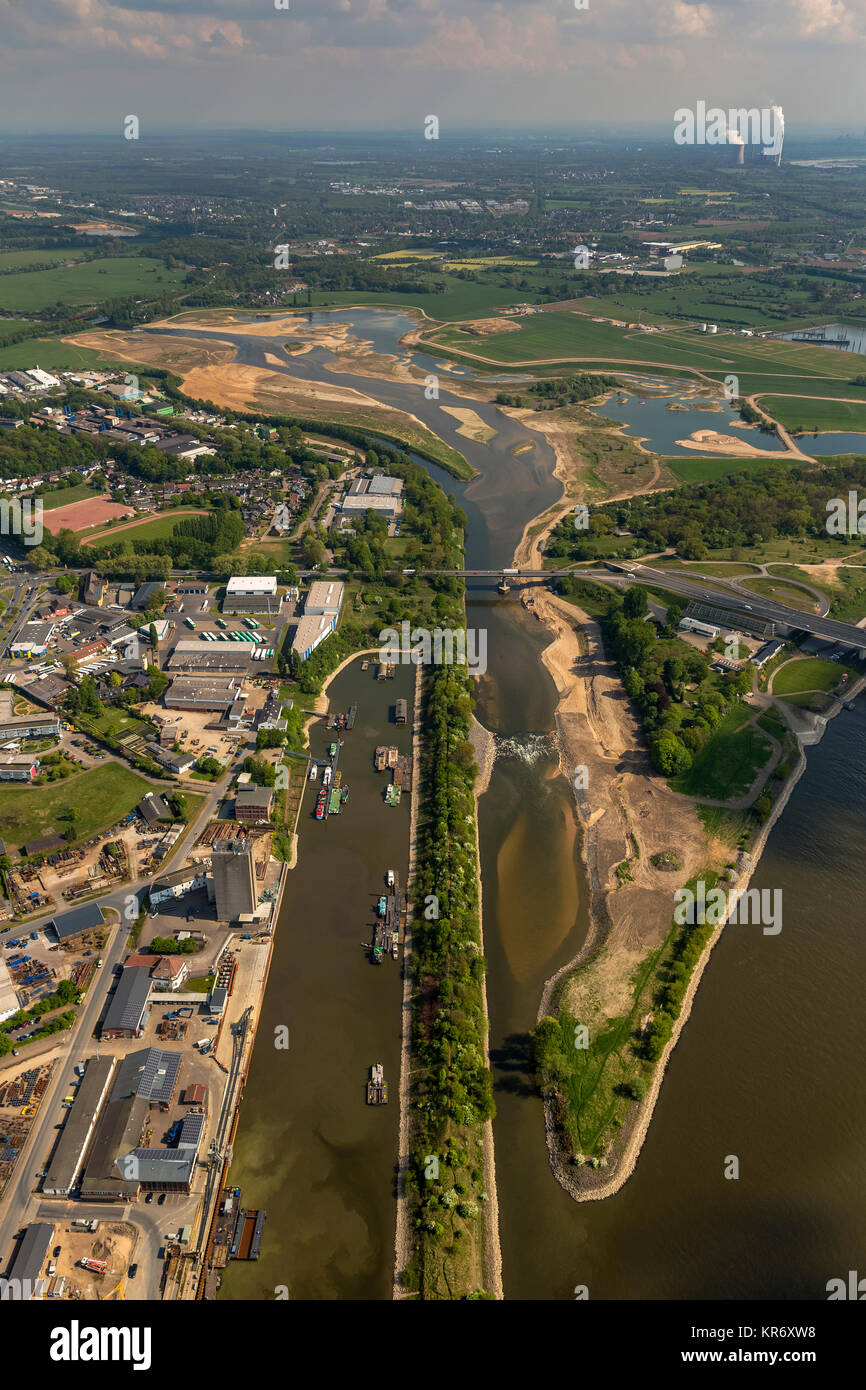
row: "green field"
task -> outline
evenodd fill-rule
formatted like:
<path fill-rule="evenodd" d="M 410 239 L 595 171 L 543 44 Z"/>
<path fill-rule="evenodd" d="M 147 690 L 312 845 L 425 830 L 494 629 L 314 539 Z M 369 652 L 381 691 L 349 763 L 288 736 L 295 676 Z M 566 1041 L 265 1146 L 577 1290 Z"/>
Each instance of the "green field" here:
<path fill-rule="evenodd" d="M 92 255 L 92 251 L 80 248 L 34 249 L 0 252 L 0 275 L 33 265 L 39 266 L 48 264 L 61 265 L 82 260 L 87 256 Z M 0 291 L 0 300 L 4 299 L 3 291 Z"/>
<path fill-rule="evenodd" d="M 736 459 L 720 457 L 690 459 L 678 457 L 667 457 L 663 460 L 668 468 L 678 480 L 684 483 L 705 483 L 738 471 L 752 471 L 758 468 L 770 466 L 775 468 L 791 466 L 787 460 L 781 459 L 777 463 L 766 458 L 744 458 Z"/>
<path fill-rule="evenodd" d="M 137 525 L 125 525 L 125 529 L 114 528 L 91 539 L 87 539 L 89 532 L 81 532 L 85 545 L 97 549 L 113 543 L 115 539 L 122 541 L 127 540 L 136 545 L 142 541 L 173 536 L 177 523 L 190 515 L 203 514 L 205 509 L 179 508 L 170 512 L 146 519 Z"/>
<path fill-rule="evenodd" d="M 762 398 L 761 403 L 776 420 L 792 431 L 805 431 L 810 433 L 843 431 L 852 432 L 864 432 L 864 452 L 866 452 L 866 401 L 862 404 L 855 401 L 838 401 L 804 398 L 792 398 L 769 395 Z M 853 388 L 851 394 L 857 394 L 857 388 Z"/>
<path fill-rule="evenodd" d="M 796 658 L 778 668 L 774 675 L 772 683 L 772 694 L 782 696 L 799 694 L 811 691 L 829 692 L 840 683 L 842 675 L 847 673 L 850 681 L 857 674 L 854 668 L 841 663 L 825 661 L 817 658 Z"/>
<path fill-rule="evenodd" d="M 185 273 L 181 270 L 168 270 L 161 261 L 145 257 L 109 257 L 67 268 L 5 276 L 0 281 L 0 310 L 37 311 L 65 303 L 71 306 L 97 304 L 112 298 L 129 295 L 153 296 L 175 289 L 183 283 Z"/>
<path fill-rule="evenodd" d="M 313 305 L 382 305 L 409 310 L 415 307 L 422 309 L 430 319 L 448 322 L 487 313 L 496 307 L 535 301 L 537 296 L 531 292 L 462 280 L 447 274 L 435 277 L 447 285 L 445 294 L 344 291 L 313 293 Z"/>
<path fill-rule="evenodd" d="M 695 756 L 691 767 L 687 773 L 670 781 L 672 789 L 685 795 L 705 797 L 715 800 L 727 800 L 745 795 L 770 755 L 770 746 L 760 732 L 753 727 L 743 728 L 754 712 L 742 704 L 731 709 L 719 723 L 711 738 Z"/>
<path fill-rule="evenodd" d="M 128 364 L 110 358 L 98 351 L 63 342 L 60 338 L 33 338 L 0 349 L 0 371 L 13 369 L 26 370 L 37 365 L 48 371 L 59 369 L 113 368 L 128 371 Z"/>
<path fill-rule="evenodd" d="M 721 382 L 728 373 L 739 376 L 740 392 L 807 389 L 820 385 L 820 394 L 859 395 L 862 389 L 849 386 L 855 369 L 835 350 L 777 340 L 744 339 L 723 334 L 711 338 L 694 329 L 679 327 L 660 333 L 646 333 L 636 329 L 621 329 L 566 311 L 538 313 L 523 320 L 519 330 L 481 337 L 461 331 L 458 325 L 438 331 L 429 341 L 432 350 L 442 347 L 452 357 L 473 353 L 491 362 L 509 366 L 544 361 L 563 365 L 584 363 L 594 370 L 616 370 L 628 364 L 657 372 L 661 365 L 669 372 L 694 369 Z"/>
<path fill-rule="evenodd" d="M 45 510 L 50 510 L 79 501 L 85 498 L 100 495 L 100 490 L 91 488 L 86 482 L 71 487 L 58 489 L 42 494 L 40 499 Z"/>
<path fill-rule="evenodd" d="M 60 782 L 40 787 L 11 788 L 4 784 L 0 789 L 0 818 L 7 843 L 17 847 L 29 840 L 53 833 L 64 834 L 70 826 L 63 813 L 65 808 L 74 805 L 79 814 L 74 844 L 87 840 L 103 829 L 114 824 L 130 811 L 151 787 L 146 780 L 116 763 L 107 763 Z"/>
<path fill-rule="evenodd" d="M 742 586 L 751 592 L 805 612 L 816 613 L 817 600 L 804 590 L 790 582 L 786 583 L 784 581 L 761 576 L 747 579 Z"/>

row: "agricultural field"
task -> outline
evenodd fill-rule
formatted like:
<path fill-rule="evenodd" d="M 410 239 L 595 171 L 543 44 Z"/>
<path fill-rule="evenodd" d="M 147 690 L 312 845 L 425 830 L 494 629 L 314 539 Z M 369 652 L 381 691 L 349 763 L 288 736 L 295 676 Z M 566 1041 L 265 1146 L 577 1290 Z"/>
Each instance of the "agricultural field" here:
<path fill-rule="evenodd" d="M 93 254 L 90 250 L 83 248 L 43 248 L 0 252 L 0 276 L 7 272 L 19 270 L 30 266 L 51 265 L 61 266 L 78 262 Z M 0 289 L 0 303 L 6 297 Z"/>
<path fill-rule="evenodd" d="M 325 305 L 379 305 L 407 310 L 418 308 L 432 321 L 450 322 L 483 314 L 496 307 L 534 301 L 538 297 L 531 292 L 463 280 L 445 274 L 437 277 L 447 285 L 445 294 L 349 291 L 325 291 L 313 293 L 312 304 L 318 307 Z"/>
<path fill-rule="evenodd" d="M 16 846 L 51 833 L 64 834 L 70 825 L 65 809 L 74 805 L 78 813 L 74 843 L 85 841 L 128 814 L 151 786 L 146 780 L 117 763 L 111 762 L 58 782 L 40 787 L 11 787 L 4 783 L 0 789 L 0 818 L 7 843 Z"/>
<path fill-rule="evenodd" d="M 722 457 L 698 458 L 666 457 L 663 462 L 678 481 L 686 484 L 710 482 L 734 472 L 748 471 L 767 466 L 783 468 L 790 465 L 781 459 L 777 463 L 766 458 L 726 458 Z"/>
<path fill-rule="evenodd" d="M 777 420 L 791 431 L 812 433 L 841 431 L 864 432 L 864 452 L 866 452 L 866 398 L 862 404 L 856 401 L 815 399 L 805 396 L 797 398 L 768 395 L 762 397 L 759 403 Z M 858 395 L 858 388 L 852 388 L 851 395 Z"/>
<path fill-rule="evenodd" d="M 820 348 L 773 339 L 749 340 L 722 334 L 712 337 L 688 328 L 676 328 L 657 333 L 617 328 L 608 323 L 598 323 L 572 312 L 542 312 L 526 318 L 517 330 L 480 339 L 461 330 L 458 323 L 434 333 L 427 341 L 432 349 L 475 365 L 475 358 L 509 366 L 525 363 L 588 364 L 595 370 L 616 370 L 626 364 L 653 370 L 697 372 L 722 382 L 726 374 L 738 375 L 741 394 L 781 388 L 794 392 L 819 386 L 825 395 L 825 383 L 834 383 L 840 390 L 831 394 L 858 394 L 858 388 L 849 387 L 854 367 L 832 348 Z"/>
<path fill-rule="evenodd" d="M 37 312 L 58 305 L 87 305 L 126 295 L 158 295 L 178 288 L 184 282 L 185 272 L 178 269 L 168 270 L 162 261 L 146 257 L 108 257 L 66 268 L 11 275 L 0 279 L 0 307 L 13 310 Z"/>

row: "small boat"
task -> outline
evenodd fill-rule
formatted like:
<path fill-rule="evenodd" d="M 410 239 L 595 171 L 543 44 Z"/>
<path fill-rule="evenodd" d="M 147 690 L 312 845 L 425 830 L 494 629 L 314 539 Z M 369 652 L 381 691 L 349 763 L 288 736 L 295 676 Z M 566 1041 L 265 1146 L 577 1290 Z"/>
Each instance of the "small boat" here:
<path fill-rule="evenodd" d="M 343 786 L 341 793 L 341 799 L 343 804 L 347 803 L 349 796 L 349 790 L 348 786 Z"/>
<path fill-rule="evenodd" d="M 389 869 L 386 876 L 386 883 L 389 888 L 393 888 L 396 882 L 395 878 L 395 874 L 393 870 Z"/>
<path fill-rule="evenodd" d="M 395 931 L 392 938 L 391 951 L 392 956 L 395 960 L 398 959 L 399 934 Z"/>
<path fill-rule="evenodd" d="M 315 818 L 318 820 L 323 820 L 325 815 L 326 803 L 326 792 L 322 791 L 319 795 L 317 802 L 315 813 Z"/>
<path fill-rule="evenodd" d="M 383 1069 L 383 1064 L 374 1064 L 371 1068 L 371 1079 L 374 1084 L 381 1084 L 384 1078 Z"/>
<path fill-rule="evenodd" d="M 318 766 L 316 763 L 312 763 L 310 768 L 309 775 L 309 780 L 312 782 L 316 781 L 318 777 Z"/>
<path fill-rule="evenodd" d="M 370 1070 L 370 1079 L 367 1084 L 367 1104 L 383 1104 L 388 1102 L 388 1088 L 384 1078 L 382 1064 L 374 1064 Z"/>
<path fill-rule="evenodd" d="M 329 747 L 328 756 L 332 759 L 336 757 L 338 750 L 338 742 L 332 742 Z"/>
<path fill-rule="evenodd" d="M 385 746 L 378 746 L 375 751 L 374 766 L 376 771 L 379 772 L 386 770 L 388 751 Z"/>
<path fill-rule="evenodd" d="M 342 778 L 342 772 L 338 770 L 334 776 L 333 784 L 335 788 L 339 788 L 341 784 Z"/>
<path fill-rule="evenodd" d="M 377 914 L 381 917 L 385 916 L 387 909 L 387 899 L 384 894 L 379 896 L 377 907 Z"/>
<path fill-rule="evenodd" d="M 368 659 L 362 660 L 361 668 L 362 672 L 368 670 L 370 664 Z"/>
<path fill-rule="evenodd" d="M 326 787 L 330 785 L 332 774 L 332 770 L 330 766 L 326 766 L 323 771 L 322 780 L 322 784 Z"/>

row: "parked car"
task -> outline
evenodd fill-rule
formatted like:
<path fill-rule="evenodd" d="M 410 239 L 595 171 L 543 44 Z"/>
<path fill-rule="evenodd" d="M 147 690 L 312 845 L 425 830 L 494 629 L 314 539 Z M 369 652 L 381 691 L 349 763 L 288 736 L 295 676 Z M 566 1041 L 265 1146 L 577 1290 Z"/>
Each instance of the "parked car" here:
<path fill-rule="evenodd" d="M 152 1203 L 154 1194 L 151 1192 L 147 1192 L 145 1199 L 145 1203 L 148 1204 Z"/>
<path fill-rule="evenodd" d="M 128 1278 L 133 1279 L 137 1276 L 137 1263 L 134 1263 L 129 1266 L 128 1273 Z"/>
<path fill-rule="evenodd" d="M 157 1205 L 163 1205 L 166 1199 L 166 1195 L 164 1192 L 159 1195 Z"/>

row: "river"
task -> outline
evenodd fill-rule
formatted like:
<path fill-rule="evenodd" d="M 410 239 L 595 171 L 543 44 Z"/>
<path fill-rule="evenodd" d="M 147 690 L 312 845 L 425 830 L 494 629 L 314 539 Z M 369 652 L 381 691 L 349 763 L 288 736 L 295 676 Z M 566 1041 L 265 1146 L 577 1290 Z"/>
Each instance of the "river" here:
<path fill-rule="evenodd" d="M 518 603 L 470 580 L 467 598 L 468 622 L 488 630 L 488 672 L 479 684 L 478 716 L 497 738 L 498 757 L 479 814 L 492 1053 L 497 1109 L 494 1127 L 505 1293 L 509 1299 L 570 1299 L 577 1284 L 588 1284 L 591 1298 L 821 1298 L 827 1280 L 857 1266 L 866 1238 L 866 1205 L 858 1175 L 866 1128 L 858 1106 L 859 1016 L 864 976 L 859 930 L 866 866 L 856 842 L 866 783 L 866 717 L 861 706 L 831 722 L 769 841 L 752 886 L 784 889 L 784 927 L 776 938 L 747 927 L 727 927 L 707 967 L 691 1018 L 674 1052 L 637 1170 L 619 1194 L 601 1203 L 576 1204 L 559 1188 L 548 1168 L 540 1102 L 532 1089 L 526 1045 L 545 979 L 578 951 L 587 929 L 583 872 L 570 790 L 557 769 L 551 746 L 555 689 L 539 658 L 547 633 Z M 376 789 L 333 828 L 301 821 L 300 857 L 284 899 L 271 974 L 240 1123 L 232 1180 L 243 1185 L 245 1202 L 269 1209 L 260 1263 L 229 1268 L 224 1297 L 270 1297 L 281 1283 L 297 1298 L 388 1298 L 391 1284 L 396 1107 L 383 1114 L 364 1107 L 359 1087 L 371 1060 L 382 1060 L 395 1083 L 400 1034 L 397 971 L 368 966 L 358 945 L 388 858 L 404 867 L 408 818 L 375 805 Z M 468 456 L 481 475 L 466 486 L 427 465 L 468 512 L 467 565 L 478 569 L 508 563 L 525 524 L 559 496 L 548 445 L 482 403 L 477 412 L 500 431 L 486 447 L 453 434 L 456 422 L 425 400 L 420 387 L 363 379 L 351 384 L 416 414 Z M 356 700 L 367 725 L 346 738 L 344 767 L 354 791 L 373 778 L 368 753 L 387 725 L 387 702 L 402 691 L 367 685 L 355 662 L 331 685 L 332 708 Z M 319 349 L 282 369 L 295 376 L 334 381 Z M 411 321 L 389 312 L 375 330 L 392 335 L 390 352 Z M 269 1040 L 280 1021 L 293 1027 L 290 1054 L 276 1054 Z M 263 340 L 218 330 L 258 363 Z M 361 337 L 370 338 L 377 310 L 348 311 Z M 740 1158 L 740 1179 L 723 1178 L 728 1155 Z M 514 456 L 514 446 L 533 439 L 533 452 Z"/>

